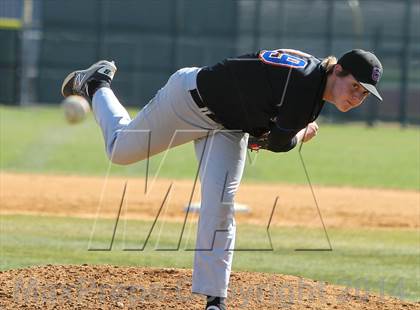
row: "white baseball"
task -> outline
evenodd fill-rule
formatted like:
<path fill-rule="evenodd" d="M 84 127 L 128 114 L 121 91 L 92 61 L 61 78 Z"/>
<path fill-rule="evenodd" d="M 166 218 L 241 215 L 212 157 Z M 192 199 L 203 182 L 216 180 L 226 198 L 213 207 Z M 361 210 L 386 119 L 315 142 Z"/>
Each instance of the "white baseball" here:
<path fill-rule="evenodd" d="M 69 123 L 73 124 L 78 123 L 84 120 L 85 119 L 87 114 L 90 110 L 90 108 L 88 102 L 82 97 L 73 95 L 66 98 L 62 101 L 62 107 L 64 111 L 65 118 Z"/>

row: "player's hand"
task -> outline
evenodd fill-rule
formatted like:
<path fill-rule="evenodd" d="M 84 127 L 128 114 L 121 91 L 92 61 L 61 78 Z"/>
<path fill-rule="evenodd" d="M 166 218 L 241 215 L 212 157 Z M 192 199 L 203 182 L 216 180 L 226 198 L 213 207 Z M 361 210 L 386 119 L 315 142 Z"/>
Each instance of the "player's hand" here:
<path fill-rule="evenodd" d="M 306 142 L 310 140 L 315 136 L 316 136 L 319 128 L 318 124 L 316 122 L 312 122 L 307 125 L 307 128 L 303 129 L 304 136 L 303 137 L 303 142 Z"/>

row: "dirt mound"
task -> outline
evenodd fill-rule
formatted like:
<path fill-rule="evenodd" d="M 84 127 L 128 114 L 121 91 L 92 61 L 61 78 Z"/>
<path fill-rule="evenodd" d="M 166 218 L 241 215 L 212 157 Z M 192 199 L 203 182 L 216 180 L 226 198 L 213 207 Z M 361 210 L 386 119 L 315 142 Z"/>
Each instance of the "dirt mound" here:
<path fill-rule="evenodd" d="M 167 206 L 162 212 L 163 220 L 183 221 L 185 216 L 184 209 L 192 196 L 194 180 L 170 180 L 162 179 L 150 180 L 149 185 L 150 193 L 144 195 L 145 180 L 140 178 L 129 178 L 113 177 L 108 179 L 97 177 L 1 173 L 0 191 L 1 214 L 40 214 L 60 216 L 115 218 L 120 204 L 124 185 L 127 184 L 126 203 L 124 213 L 128 219 L 154 220 L 170 185 L 172 190 Z M 371 189 L 338 187 L 326 187 L 314 186 L 315 194 L 326 225 L 330 227 L 350 228 L 359 227 L 376 227 L 416 229 L 420 227 L 419 215 L 420 209 L 419 200 L 420 196 L 418 191 L 408 190 Z M 278 199 L 272 221 L 273 225 L 290 226 L 322 227 L 309 187 L 280 184 L 253 184 L 245 183 L 240 186 L 236 201 L 249 206 L 251 211 L 245 214 L 237 213 L 237 224 L 245 223 L 263 225 L 267 225 L 274 203 Z M 193 201 L 199 201 L 200 195 L 198 186 L 193 195 Z"/>
<path fill-rule="evenodd" d="M 103 266 L 58 266 L 48 265 L 46 266 L 0 272 L 0 309 L 7 309 L 197 309 L 204 309 L 203 296 L 191 294 L 191 270 Z M 386 296 L 379 295 L 297 277 L 259 273 L 234 272 L 231 277 L 231 285 L 228 303 L 229 309 L 277 309 L 281 308 L 292 309 L 420 309 L 420 303 L 410 303 Z"/>

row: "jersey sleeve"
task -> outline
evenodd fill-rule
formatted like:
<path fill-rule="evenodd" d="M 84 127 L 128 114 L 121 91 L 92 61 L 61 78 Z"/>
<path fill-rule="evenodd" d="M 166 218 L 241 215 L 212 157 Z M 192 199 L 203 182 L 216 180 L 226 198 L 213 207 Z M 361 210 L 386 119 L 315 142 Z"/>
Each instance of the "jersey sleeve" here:
<path fill-rule="evenodd" d="M 248 143 L 248 148 L 253 151 L 257 151 L 261 149 L 265 149 L 274 152 L 287 152 L 294 148 L 297 144 L 297 140 L 296 135 L 298 131 L 294 129 L 287 129 L 279 127 L 274 121 L 271 125 L 270 132 L 259 137 L 250 136 Z"/>
<path fill-rule="evenodd" d="M 295 147 L 297 143 L 297 139 L 296 137 L 297 131 L 278 127 L 277 123 L 272 123 L 270 132 L 267 137 L 267 149 L 274 152 L 287 152 L 291 150 Z"/>

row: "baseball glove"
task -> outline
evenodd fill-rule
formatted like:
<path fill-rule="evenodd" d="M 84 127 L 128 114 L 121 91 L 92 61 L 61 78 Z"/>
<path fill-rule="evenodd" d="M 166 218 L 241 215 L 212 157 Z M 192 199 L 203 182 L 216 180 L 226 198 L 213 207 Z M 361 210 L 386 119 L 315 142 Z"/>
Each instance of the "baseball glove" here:
<path fill-rule="evenodd" d="M 268 149 L 268 138 L 269 132 L 259 137 L 249 136 L 248 143 L 248 149 L 252 150 L 250 151 L 254 151 L 258 152 L 261 149 Z"/>

